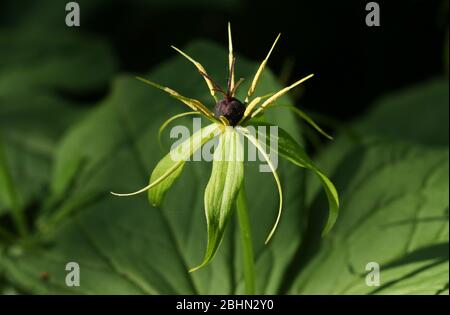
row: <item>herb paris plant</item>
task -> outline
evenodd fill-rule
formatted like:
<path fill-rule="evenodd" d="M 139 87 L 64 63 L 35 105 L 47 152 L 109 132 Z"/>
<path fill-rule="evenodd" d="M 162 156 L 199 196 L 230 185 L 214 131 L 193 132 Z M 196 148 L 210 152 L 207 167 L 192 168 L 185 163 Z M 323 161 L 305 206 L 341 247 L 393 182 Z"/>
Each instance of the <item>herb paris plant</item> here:
<path fill-rule="evenodd" d="M 246 210 L 243 182 L 244 174 L 244 160 L 235 157 L 243 156 L 244 147 L 240 136 L 245 137 L 263 156 L 273 174 L 279 194 L 279 205 L 278 212 L 274 225 L 266 240 L 267 244 L 272 237 L 281 217 L 283 202 L 281 182 L 263 144 L 274 139 L 278 144 L 277 148 L 269 147 L 276 153 L 298 166 L 311 170 L 317 175 L 325 190 L 329 205 L 329 216 L 322 235 L 328 233 L 337 219 L 339 204 L 338 194 L 333 184 L 314 164 L 300 145 L 284 129 L 278 128 L 278 134 L 265 134 L 258 132 L 256 136 L 250 132 L 248 126 L 270 126 L 270 124 L 264 123 L 259 118 L 267 108 L 274 107 L 277 100 L 292 89 L 313 76 L 308 75 L 276 93 L 252 98 L 270 55 L 280 36 L 278 35 L 268 53 L 256 72 L 246 96 L 243 102 L 236 98 L 236 91 L 243 79 L 235 81 L 234 67 L 235 63 L 230 26 L 228 23 L 229 53 L 229 77 L 226 91 L 221 88 L 207 73 L 203 66 L 178 48 L 173 48 L 193 63 L 203 77 L 216 104 L 214 112 L 197 100 L 183 96 L 171 89 L 142 78 L 138 79 L 169 94 L 192 109 L 192 111 L 173 116 L 161 126 L 160 132 L 174 120 L 184 116 L 200 114 L 213 123 L 194 133 L 191 137 L 171 150 L 157 165 L 151 175 L 149 185 L 133 193 L 112 193 L 118 196 L 131 196 L 147 191 L 151 203 L 156 206 L 160 205 L 166 192 L 181 174 L 185 161 L 204 145 L 218 136 L 218 145 L 214 150 L 212 172 L 204 194 L 205 211 L 207 223 L 208 240 L 204 260 L 197 266 L 189 271 L 194 271 L 205 266 L 212 260 L 220 245 L 236 199 L 245 201 L 237 203 L 240 218 L 245 218 Z M 295 108 L 300 117 L 325 136 L 331 138 L 307 115 Z M 252 261 L 251 239 L 247 238 L 243 245 L 247 250 L 247 259 Z M 241 229 L 249 233 L 248 225 L 241 222 Z M 218 93 L 224 97 L 219 100 Z M 178 159 L 173 158 L 175 152 Z"/>

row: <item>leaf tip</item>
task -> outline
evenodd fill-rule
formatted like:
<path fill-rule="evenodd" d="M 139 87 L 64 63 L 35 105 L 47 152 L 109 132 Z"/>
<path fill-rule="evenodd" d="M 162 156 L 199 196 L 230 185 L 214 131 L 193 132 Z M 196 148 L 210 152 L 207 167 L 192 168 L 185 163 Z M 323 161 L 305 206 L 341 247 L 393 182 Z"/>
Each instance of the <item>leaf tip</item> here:
<path fill-rule="evenodd" d="M 187 271 L 190 273 L 192 273 L 199 270 L 200 269 L 205 266 L 205 263 L 203 263 L 198 266 L 192 268 Z"/>

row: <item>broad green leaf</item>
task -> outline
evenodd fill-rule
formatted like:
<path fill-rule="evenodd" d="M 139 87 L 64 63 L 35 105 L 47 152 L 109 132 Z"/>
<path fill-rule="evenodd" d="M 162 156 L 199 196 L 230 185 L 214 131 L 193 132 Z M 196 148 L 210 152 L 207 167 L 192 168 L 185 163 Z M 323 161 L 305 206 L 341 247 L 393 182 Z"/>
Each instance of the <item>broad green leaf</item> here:
<path fill-rule="evenodd" d="M 207 265 L 212 259 L 216 253 L 222 241 L 224 232 L 231 215 L 231 210 L 238 192 L 241 187 L 244 175 L 244 149 L 238 133 L 233 128 L 229 127 L 219 136 L 219 143 L 214 153 L 212 170 L 210 178 L 205 190 L 204 198 L 208 237 L 205 255 L 202 263 L 191 270 L 191 272 L 199 269 Z"/>
<path fill-rule="evenodd" d="M 200 130 L 195 133 L 188 139 L 175 148 L 172 149 L 157 165 L 153 171 L 150 180 L 150 184 L 162 176 L 170 169 L 177 165 L 179 165 L 175 172 L 170 175 L 162 182 L 148 191 L 149 202 L 155 207 L 159 207 L 167 191 L 173 184 L 176 179 L 180 176 L 186 161 L 189 158 L 205 143 L 213 138 L 218 130 L 218 125 L 212 124 Z M 173 159 L 173 151 L 177 150 L 177 159 Z"/>
<path fill-rule="evenodd" d="M 339 198 L 338 193 L 334 185 L 324 173 L 314 164 L 305 151 L 286 131 L 279 127 L 277 134 L 269 132 L 260 132 L 259 126 L 270 127 L 271 125 L 267 123 L 255 122 L 253 125 L 260 140 L 264 142 L 273 141 L 273 143 L 278 143 L 278 147 L 269 146 L 271 150 L 274 150 L 276 154 L 279 154 L 291 162 L 300 167 L 308 169 L 314 172 L 318 177 L 326 194 L 328 200 L 329 216 L 326 224 L 321 235 L 326 235 L 331 230 L 337 219 L 339 211 Z"/>
<path fill-rule="evenodd" d="M 385 161 L 400 155 L 406 144 L 397 144 L 385 149 L 376 149 L 371 146 L 379 147 L 379 142 L 387 139 L 419 144 L 428 147 L 448 146 L 448 81 L 444 79 L 434 79 L 390 94 L 377 101 L 371 111 L 353 123 L 350 127 L 354 136 L 351 138 L 342 133 L 314 160 L 330 176 L 340 189 L 341 200 L 341 213 L 335 229 L 339 229 L 340 222 L 346 220 L 346 203 L 351 202 L 355 215 L 366 209 L 364 216 L 373 217 L 372 211 L 378 212 L 383 194 L 390 194 L 391 190 L 403 194 L 409 194 L 410 181 L 417 183 L 425 176 L 421 169 L 417 170 L 415 164 L 408 165 L 409 160 L 405 159 L 403 168 L 408 168 L 403 177 L 390 180 L 393 175 L 384 170 Z M 333 231 L 327 240 L 314 239 L 324 222 L 323 203 L 317 200 L 321 188 L 314 181 L 307 178 L 307 205 L 315 200 L 310 214 L 313 218 L 319 216 L 321 220 L 314 219 L 308 235 L 310 242 L 301 249 L 302 258 L 296 261 L 299 270 L 304 269 L 304 265 L 314 257 L 316 262 L 328 255 L 330 242 L 346 248 L 347 244 L 342 244 L 331 242 L 335 237 Z M 348 201 L 354 197 L 345 191 L 345 185 L 359 175 L 363 176 L 367 176 L 367 182 L 371 181 L 372 177 L 385 176 L 384 182 L 372 185 L 373 197 L 370 192 L 354 201 Z M 416 290 L 410 285 L 407 291 L 411 293 L 434 293 L 436 288 L 421 277 L 434 272 L 435 267 L 423 272 L 415 272 L 416 268 L 410 264 L 412 274 L 406 273 L 404 280 L 397 282 L 398 286 L 407 285 L 408 281 L 415 282 Z M 358 275 L 352 274 L 360 287 L 355 286 L 351 292 L 356 293 L 367 293 L 370 288 L 365 285 L 363 274 L 368 273 L 359 265 Z M 377 159 L 382 167 L 371 166 L 370 171 L 360 166 L 365 151 L 374 152 L 378 150 L 379 157 L 371 156 L 371 162 L 375 165 Z M 401 203 L 388 208 L 394 214 L 400 211 L 405 218 L 405 222 L 415 222 L 414 214 L 405 212 Z M 332 276 L 328 286 L 319 287 L 316 283 L 315 289 L 306 292 L 330 293 L 336 281 Z M 337 270 L 330 261 L 335 258 L 338 264 L 343 264 L 344 257 L 334 251 L 333 256 L 327 257 L 327 265 L 333 270 Z M 319 274 L 322 267 L 313 275 L 311 271 L 317 264 L 311 263 L 309 268 L 297 283 L 304 282 L 307 277 L 314 277 Z M 402 230 L 397 235 L 389 234 L 392 243 L 404 243 L 407 238 Z M 379 246 L 367 239 L 365 247 L 369 248 L 374 247 L 379 248 L 378 255 L 381 256 L 388 245 Z M 412 211 L 422 206 L 422 201 L 407 200 L 405 204 Z M 438 256 L 448 256 L 442 247 L 432 245 L 429 250 L 436 248 Z M 439 220 L 434 221 L 426 219 L 423 223 L 424 228 L 439 224 Z M 391 278 L 398 278 L 395 272 L 404 270 L 400 265 L 400 269 L 390 268 Z M 442 283 L 442 279 L 448 277 L 444 275 L 434 277 L 433 281 Z M 348 276 L 348 272 L 343 268 L 335 273 Z M 428 198 L 426 209 L 431 212 L 433 207 Z M 290 292 L 304 292 L 299 285 Z M 395 290 L 392 283 L 388 293 L 401 293 Z M 443 234 L 448 233 L 448 227 L 444 227 L 440 228 Z M 352 226 L 348 224 L 346 233 L 351 233 Z M 378 175 L 377 168 L 379 168 L 382 175 Z M 388 273 L 382 271 L 382 278 Z M 380 191 L 375 193 L 377 184 Z M 428 152 L 428 148 L 423 148 L 424 152 Z M 403 256 L 398 252 L 399 260 Z M 366 206 L 371 201 L 373 206 Z M 448 210 L 443 215 L 448 217 Z M 329 276 L 325 273 L 323 280 Z M 386 214 L 388 220 L 391 214 Z M 362 230 L 357 235 L 363 235 Z M 349 256 L 347 262 L 353 259 Z M 441 184 L 445 187 L 445 180 Z M 443 267 L 439 265 L 436 270 Z M 378 235 L 371 238 L 377 239 Z"/>
<path fill-rule="evenodd" d="M 91 37 L 84 37 L 72 32 L 33 30 L 19 28 L 14 30 L 2 29 L 0 34 L 0 128 L 5 154 L 5 160 L 12 178 L 12 183 L 17 194 L 18 202 L 25 207 L 34 201 L 39 202 L 46 193 L 46 188 L 50 179 L 51 165 L 57 143 L 65 130 L 87 110 L 76 106 L 77 102 L 68 100 L 72 96 L 76 98 L 84 95 L 84 93 L 106 87 L 116 68 L 115 59 L 107 45 Z M 9 208 L 4 198 L 4 192 L 0 192 L 0 214 Z"/>
<path fill-rule="evenodd" d="M 367 113 L 363 119 L 357 120 L 355 128 L 363 138 L 370 135 L 395 140 L 405 140 L 424 144 L 428 146 L 433 145 L 448 145 L 449 139 L 449 128 L 448 119 L 449 111 L 448 100 L 449 98 L 448 79 L 439 78 L 416 84 L 400 91 L 385 96 L 374 104 L 372 110 Z"/>
<path fill-rule="evenodd" d="M 61 219 L 56 223 L 47 227 L 46 242 L 42 247 L 38 244 L 18 251 L 0 252 L 0 264 L 9 280 L 26 292 L 46 293 L 199 293 L 210 294 L 243 293 L 243 284 L 239 235 L 234 216 L 230 219 L 221 245 L 211 264 L 191 274 L 189 268 L 197 265 L 204 252 L 207 239 L 204 203 L 204 191 L 211 173 L 210 163 L 201 162 L 187 163 L 182 173 L 166 194 L 161 208 L 152 208 L 144 196 L 121 198 L 110 195 L 109 191 L 131 191 L 148 183 L 148 177 L 161 157 L 157 136 L 160 124 L 168 118 L 185 110 L 185 106 L 158 90 L 141 83 L 131 76 L 121 76 L 116 79 L 109 96 L 65 137 L 58 151 L 52 182 L 52 195 L 63 195 L 60 204 L 49 212 L 49 222 L 54 222 L 52 215 Z M 278 197 L 271 174 L 258 172 L 258 163 L 245 164 L 245 179 L 254 247 L 257 278 L 256 288 L 258 293 L 276 293 L 284 281 L 285 273 L 301 241 L 304 223 L 302 201 L 298 196 L 302 194 L 302 176 L 291 163 L 281 161 L 277 170 L 282 181 L 285 200 L 284 212 L 272 241 L 267 246 L 263 243 L 274 222 L 274 210 L 278 205 Z M 174 52 L 173 57 L 150 73 L 142 74 L 189 97 L 195 98 L 212 108 L 211 96 L 201 77 L 188 61 Z M 209 43 L 198 42 L 183 50 L 203 64 L 210 75 L 223 85 L 226 72 L 227 50 Z M 82 286 L 69 288 L 65 284 L 65 264 L 69 261 L 78 261 L 83 271 Z M 299 133 L 294 117 L 288 113 L 274 110 L 267 114 L 271 122 L 282 124 L 298 141 Z M 265 94 L 277 91 L 281 88 L 267 68 L 259 81 L 257 93 Z M 240 77 L 251 77 L 259 66 L 238 57 L 236 67 Z M 250 83 L 246 81 L 240 91 L 239 98 L 243 99 Z M 39 276 L 44 270 L 50 274 L 46 283 Z M 291 103 L 285 96 L 283 103 Z"/>
<path fill-rule="evenodd" d="M 12 187 L 16 191 L 18 202 L 21 206 L 25 206 L 34 200 L 38 200 L 45 191 L 46 186 L 50 180 L 51 165 L 58 141 L 66 129 L 83 115 L 85 110 L 75 108 L 72 103 L 65 101 L 58 97 L 47 94 L 29 92 L 21 94 L 11 94 L 0 97 L 0 131 L 4 154 L 4 165 L 10 174 Z M 0 214 L 10 208 L 10 204 L 5 198 L 6 193 L 0 186 Z"/>
<path fill-rule="evenodd" d="M 383 140 L 404 141 L 429 146 L 448 146 L 449 139 L 448 118 L 449 112 L 448 99 L 449 95 L 448 88 L 448 78 L 435 78 L 388 94 L 382 97 L 374 103 L 371 110 L 345 127 L 351 131 L 351 135 L 343 132 L 333 141 L 328 144 L 326 149 L 315 158 L 316 163 L 328 174 L 332 174 L 337 166 L 342 162 L 351 151 L 361 145 L 369 145 Z M 308 185 L 308 202 L 319 192 L 320 186 L 311 181 Z"/>
<path fill-rule="evenodd" d="M 304 259 L 298 262 L 299 275 L 290 289 L 289 293 L 316 294 L 433 294 L 441 292 L 448 284 L 448 209 L 449 205 L 448 148 L 432 148 L 396 142 L 382 142 L 354 150 L 337 168 L 333 179 L 341 189 L 341 206 L 340 217 L 327 239 L 319 240 L 314 237 L 324 220 L 321 201 L 316 199 L 311 210 L 310 228 L 308 234 L 310 241 L 303 249 Z M 365 269 L 368 262 L 375 262 L 379 264 L 381 272 L 380 286 L 367 286 L 366 275 L 370 272 Z"/>

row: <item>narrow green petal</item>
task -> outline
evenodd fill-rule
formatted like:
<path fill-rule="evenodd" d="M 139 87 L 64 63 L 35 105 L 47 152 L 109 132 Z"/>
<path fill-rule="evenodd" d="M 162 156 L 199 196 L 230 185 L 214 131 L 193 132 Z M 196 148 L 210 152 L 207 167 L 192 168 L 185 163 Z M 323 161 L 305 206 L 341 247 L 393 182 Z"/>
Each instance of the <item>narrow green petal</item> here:
<path fill-rule="evenodd" d="M 219 143 L 214 153 L 213 165 L 210 179 L 206 187 L 204 199 L 207 224 L 208 238 L 205 255 L 202 263 L 189 271 L 193 272 L 205 266 L 212 260 L 218 249 L 222 240 L 225 229 L 232 212 L 232 208 L 238 192 L 241 187 L 244 175 L 243 152 L 243 145 L 240 139 L 240 135 L 231 127 L 227 127 L 224 132 L 220 136 Z"/>
<path fill-rule="evenodd" d="M 258 150 L 263 156 L 270 168 L 274 177 L 277 187 L 279 195 L 279 207 L 277 217 L 274 225 L 265 241 L 265 245 L 269 242 L 275 232 L 281 218 L 283 203 L 283 197 L 281 185 L 278 175 L 269 157 L 256 138 L 252 135 L 244 128 L 240 127 L 239 129 L 249 140 Z"/>
<path fill-rule="evenodd" d="M 319 178 L 326 193 L 329 205 L 329 214 L 327 222 L 322 232 L 322 236 L 326 236 L 330 231 L 334 225 L 338 217 L 339 211 L 339 198 L 338 193 L 333 183 L 329 179 L 328 177 L 324 175 L 321 171 L 316 168 L 315 172 Z"/>
<path fill-rule="evenodd" d="M 269 147 L 272 150 L 277 150 L 277 153 L 299 167 L 308 169 L 314 172 L 318 177 L 325 191 L 327 197 L 329 208 L 329 214 L 327 222 L 321 236 L 325 236 L 333 227 L 337 219 L 339 211 L 339 198 L 338 193 L 334 185 L 326 175 L 314 164 L 305 151 L 286 131 L 279 127 L 278 128 L 278 148 Z M 256 128 L 259 126 L 265 126 L 269 128 L 270 124 L 260 122 L 256 122 L 253 124 Z M 267 134 L 258 133 L 258 137 L 267 136 Z M 269 134 L 269 136 L 274 136 Z"/>
<path fill-rule="evenodd" d="M 150 183 L 152 183 L 163 175 L 163 174 L 176 165 L 178 165 L 175 171 L 168 176 L 158 185 L 154 186 L 148 190 L 148 196 L 150 203 L 154 206 L 159 206 L 161 203 L 167 190 L 171 187 L 175 180 L 180 176 L 186 160 L 205 143 L 212 139 L 219 130 L 219 126 L 215 124 L 211 124 L 195 133 L 189 138 L 168 153 L 157 165 L 153 171 L 150 178 Z M 173 160 L 173 155 L 174 151 L 177 151 L 177 159 Z"/>
<path fill-rule="evenodd" d="M 136 195 L 151 189 L 162 183 L 163 187 L 167 187 L 164 189 L 158 189 L 158 195 L 155 195 L 155 201 L 151 204 L 157 204 L 161 200 L 164 193 L 174 181 L 173 177 L 177 178 L 180 173 L 179 168 L 183 166 L 186 160 L 200 147 L 206 142 L 214 137 L 220 128 L 217 124 L 212 124 L 198 131 L 188 139 L 181 143 L 175 148 L 170 151 L 158 164 L 152 174 L 150 182 L 148 185 L 136 191 L 129 193 L 119 193 L 111 192 L 111 194 L 118 196 L 129 196 Z M 177 159 L 172 158 L 176 152 Z"/>
<path fill-rule="evenodd" d="M 279 91 L 274 94 L 261 104 L 259 108 L 253 112 L 252 117 L 254 117 L 262 111 L 272 104 L 278 99 L 285 94 L 295 87 L 314 76 L 314 74 L 311 74 L 299 80 L 287 87 L 286 87 Z"/>
<path fill-rule="evenodd" d="M 333 137 L 331 136 L 322 129 L 311 117 L 301 110 L 295 107 L 295 106 L 284 104 L 275 104 L 269 107 L 268 108 L 268 109 L 273 108 L 286 108 L 291 110 L 295 113 L 302 119 L 308 123 L 310 125 L 317 131 L 327 138 L 333 141 Z"/>
<path fill-rule="evenodd" d="M 177 163 L 173 164 L 170 168 L 166 169 L 164 173 L 163 173 L 157 178 L 146 186 L 136 191 L 128 193 L 121 193 L 111 192 L 113 195 L 121 197 L 130 196 L 136 195 L 146 191 L 158 185 L 162 182 L 173 173 L 181 166 L 182 166 L 182 161 L 178 161 Z"/>
<path fill-rule="evenodd" d="M 163 147 L 162 144 L 161 137 L 163 132 L 168 125 L 174 121 L 180 118 L 191 115 L 200 115 L 200 113 L 195 111 L 190 111 L 192 112 L 186 112 L 175 115 L 166 120 L 160 127 L 158 133 L 158 142 L 161 148 Z"/>
<path fill-rule="evenodd" d="M 152 183 L 163 174 L 168 169 L 174 165 L 179 165 L 174 172 L 173 172 L 157 185 L 148 190 L 148 198 L 151 205 L 155 207 L 159 207 L 163 199 L 165 194 L 172 185 L 177 178 L 181 175 L 185 162 L 173 162 L 169 152 L 164 158 L 160 160 L 155 168 L 152 173 L 149 182 Z"/>

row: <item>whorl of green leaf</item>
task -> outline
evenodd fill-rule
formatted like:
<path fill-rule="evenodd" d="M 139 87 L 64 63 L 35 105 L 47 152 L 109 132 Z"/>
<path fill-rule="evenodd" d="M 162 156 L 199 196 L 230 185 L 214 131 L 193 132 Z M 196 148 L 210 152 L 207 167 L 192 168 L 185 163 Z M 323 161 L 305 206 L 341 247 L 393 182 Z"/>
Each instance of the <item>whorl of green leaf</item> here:
<path fill-rule="evenodd" d="M 207 265 L 212 259 L 220 246 L 226 226 L 231 215 L 232 207 L 242 183 L 244 175 L 243 152 L 243 145 L 240 141 L 239 134 L 232 128 L 228 127 L 220 136 L 218 145 L 214 153 L 214 156 L 211 176 L 206 188 L 204 198 L 208 237 L 205 255 L 202 263 L 189 271 L 193 272 Z"/>
<path fill-rule="evenodd" d="M 334 185 L 326 175 L 314 164 L 305 151 L 286 131 L 279 127 L 278 128 L 278 148 L 274 148 L 270 145 L 270 150 L 274 150 L 283 157 L 297 166 L 311 170 L 317 175 L 325 191 L 327 197 L 329 208 L 329 214 L 327 222 L 321 235 L 324 236 L 331 230 L 337 219 L 339 211 L 339 198 L 338 193 Z M 252 122 L 252 124 L 258 132 L 258 126 L 270 127 L 270 124 L 258 121 L 259 122 Z M 258 137 L 275 137 L 275 135 L 263 133 L 258 133 Z M 267 139 L 259 139 L 259 141 L 264 141 Z"/>
<path fill-rule="evenodd" d="M 161 203 L 166 192 L 180 175 L 186 160 L 191 156 L 205 143 L 213 138 L 216 134 L 219 128 L 217 124 L 212 124 L 194 133 L 190 138 L 189 138 L 175 148 L 172 149 L 157 165 L 153 171 L 150 178 L 150 184 L 159 178 L 175 165 L 179 163 L 179 167 L 159 184 L 148 190 L 148 196 L 150 203 L 154 206 L 159 206 Z M 178 160 L 173 160 L 173 154 L 175 150 L 177 150 Z"/>

